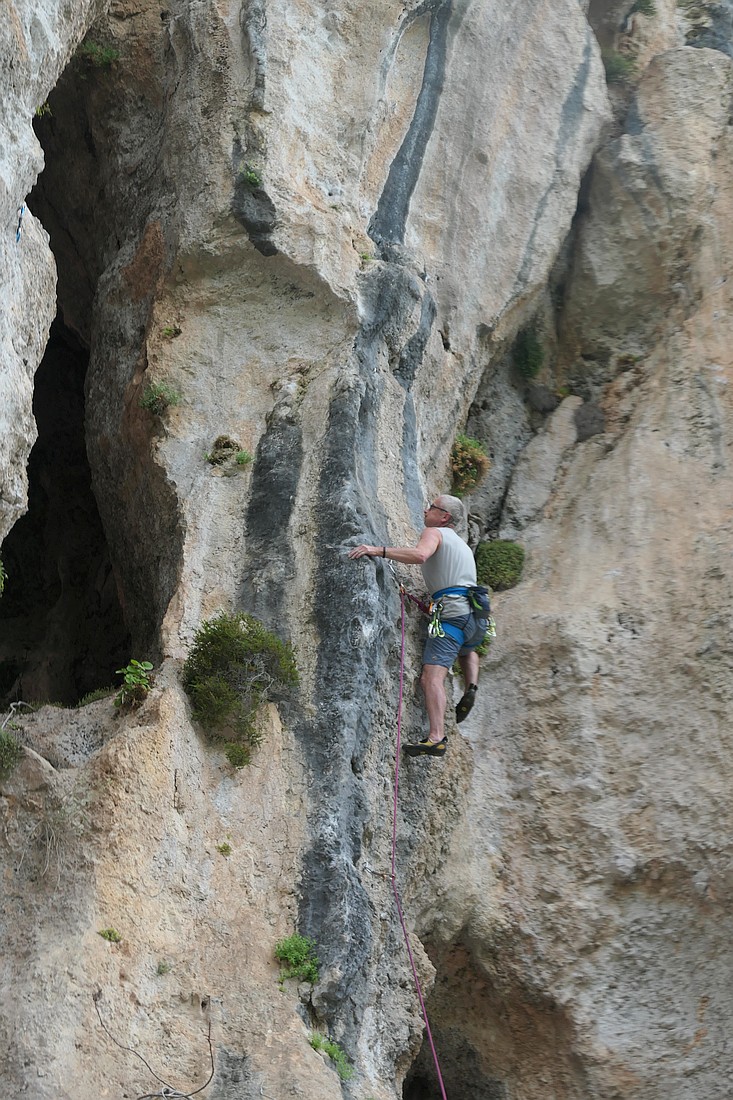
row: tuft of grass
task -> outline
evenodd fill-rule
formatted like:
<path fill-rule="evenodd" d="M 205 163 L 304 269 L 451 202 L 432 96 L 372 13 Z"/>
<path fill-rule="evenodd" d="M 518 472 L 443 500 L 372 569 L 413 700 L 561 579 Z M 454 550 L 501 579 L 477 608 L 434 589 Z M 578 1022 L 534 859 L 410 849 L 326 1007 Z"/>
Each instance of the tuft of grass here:
<path fill-rule="evenodd" d="M 192 703 L 194 716 L 214 740 L 224 741 L 227 758 L 234 767 L 242 767 L 249 763 L 251 750 L 262 741 L 255 722 L 257 708 L 266 700 L 285 696 L 299 681 L 292 645 L 281 640 L 254 617 L 244 612 L 223 613 L 201 624 L 183 669 L 183 685 Z"/>
<path fill-rule="evenodd" d="M 145 388 L 139 402 L 140 406 L 158 416 L 162 416 L 168 408 L 178 405 L 181 400 L 181 394 L 172 386 L 167 383 L 153 383 L 148 384 Z"/>
<path fill-rule="evenodd" d="M 313 941 L 296 933 L 278 942 L 275 946 L 274 953 L 275 957 L 282 965 L 280 976 L 281 982 L 289 978 L 294 978 L 314 984 L 318 981 L 320 963 L 316 951 L 316 946 Z"/>
<path fill-rule="evenodd" d="M 239 450 L 235 456 L 235 463 L 240 466 L 245 466 L 252 462 L 252 456 L 247 450 Z"/>
<path fill-rule="evenodd" d="M 83 696 L 76 705 L 80 708 L 85 707 L 99 700 L 107 698 L 114 693 L 116 689 L 112 686 L 104 688 L 99 688 L 92 691 Z"/>
<path fill-rule="evenodd" d="M 477 581 L 495 590 L 504 590 L 513 587 L 519 582 L 524 564 L 525 553 L 522 546 L 510 540 L 493 540 L 479 543 L 476 553 Z"/>
<path fill-rule="evenodd" d="M 0 780 L 7 779 L 17 766 L 23 755 L 23 749 L 13 734 L 4 729 L 0 730 Z"/>
<path fill-rule="evenodd" d="M 156 974 L 159 976 L 163 976 L 169 973 L 172 969 L 172 964 L 166 960 L 160 960 L 157 965 L 156 970 Z"/>
<path fill-rule="evenodd" d="M 633 76 L 635 69 L 635 64 L 634 60 L 614 50 L 604 50 L 602 53 L 602 58 L 606 74 L 606 79 L 609 84 L 621 84 L 628 80 Z"/>
<path fill-rule="evenodd" d="M 456 437 L 451 453 L 451 465 L 453 481 L 452 490 L 455 495 L 460 497 L 475 488 L 485 476 L 490 466 L 490 461 L 481 443 L 477 440 L 460 433 Z"/>
<path fill-rule="evenodd" d="M 231 855 L 233 850 L 231 846 L 228 842 L 223 842 L 216 846 L 216 850 L 223 856 L 227 857 Z"/>
<path fill-rule="evenodd" d="M 113 47 L 95 42 L 91 40 L 87 40 L 81 44 L 78 51 L 78 55 L 92 68 L 103 69 L 109 69 L 115 61 L 119 60 L 120 54 L 118 50 Z"/>
<path fill-rule="evenodd" d="M 113 943 L 118 943 L 122 941 L 122 936 L 118 931 L 113 928 L 107 928 L 97 932 L 101 937 L 107 941 Z"/>
<path fill-rule="evenodd" d="M 346 1081 L 351 1079 L 355 1072 L 345 1053 L 336 1042 L 316 1032 L 311 1035 L 309 1042 L 313 1050 L 325 1052 L 333 1063 L 340 1079 Z"/>
<path fill-rule="evenodd" d="M 169 326 L 165 326 L 162 330 L 162 336 L 166 339 L 171 340 L 181 335 L 182 329 L 177 325 L 171 325 Z"/>
<path fill-rule="evenodd" d="M 47 100 L 35 109 L 34 113 L 35 117 L 40 118 L 47 116 L 52 116 L 52 110 Z"/>

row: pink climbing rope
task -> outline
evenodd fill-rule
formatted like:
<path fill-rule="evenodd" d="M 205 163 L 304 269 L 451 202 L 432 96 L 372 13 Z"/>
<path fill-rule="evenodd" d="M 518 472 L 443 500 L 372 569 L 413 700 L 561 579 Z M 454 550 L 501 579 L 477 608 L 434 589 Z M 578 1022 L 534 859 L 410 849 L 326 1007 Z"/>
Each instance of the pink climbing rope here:
<path fill-rule="evenodd" d="M 423 1017 L 443 1100 L 447 1099 L 437 1054 L 432 1035 L 419 979 L 400 902 L 396 878 L 396 844 L 399 779 L 399 764 L 401 744 L 401 732 L 404 674 L 405 634 L 405 589 L 400 585 L 401 607 L 401 643 L 396 747 L 391 864 L 391 882 L 397 910 L 410 962 Z"/>

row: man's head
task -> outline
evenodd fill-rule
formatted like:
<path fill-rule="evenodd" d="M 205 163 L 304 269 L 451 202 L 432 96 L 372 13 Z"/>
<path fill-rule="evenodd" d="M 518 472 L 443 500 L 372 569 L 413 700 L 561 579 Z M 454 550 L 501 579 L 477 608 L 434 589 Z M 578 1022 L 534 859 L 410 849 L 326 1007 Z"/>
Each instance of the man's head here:
<path fill-rule="evenodd" d="M 462 501 L 456 497 L 444 494 L 434 498 L 425 510 L 425 525 L 433 527 L 455 527 L 463 523 L 465 519 L 464 507 Z"/>

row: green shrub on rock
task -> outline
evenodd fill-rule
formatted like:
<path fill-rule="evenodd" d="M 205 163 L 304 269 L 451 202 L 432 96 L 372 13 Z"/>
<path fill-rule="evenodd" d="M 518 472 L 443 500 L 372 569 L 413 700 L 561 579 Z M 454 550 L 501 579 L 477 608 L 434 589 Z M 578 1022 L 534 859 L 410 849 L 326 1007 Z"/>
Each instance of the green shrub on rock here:
<path fill-rule="evenodd" d="M 453 478 L 452 489 L 453 493 L 460 497 L 476 487 L 487 473 L 490 465 L 490 461 L 481 443 L 477 440 L 460 433 L 456 437 L 451 453 L 451 466 Z"/>
<path fill-rule="evenodd" d="M 213 738 L 226 743 L 225 753 L 235 768 L 249 764 L 250 750 L 262 740 L 255 723 L 257 707 L 268 699 L 280 697 L 299 682 L 292 646 L 279 638 L 254 617 L 244 612 L 223 613 L 201 624 L 183 669 L 183 686 L 191 700 L 195 717 Z"/>
<path fill-rule="evenodd" d="M 508 589 L 516 585 L 521 577 L 525 554 L 524 549 L 516 542 L 505 540 L 493 540 L 480 543 L 476 552 L 477 579 L 479 583 L 496 590 Z"/>
<path fill-rule="evenodd" d="M 315 984 L 318 980 L 320 962 L 316 953 L 316 946 L 313 941 L 296 933 L 278 942 L 275 947 L 274 952 L 275 958 L 282 964 L 281 981 L 290 978 L 295 978 Z"/>

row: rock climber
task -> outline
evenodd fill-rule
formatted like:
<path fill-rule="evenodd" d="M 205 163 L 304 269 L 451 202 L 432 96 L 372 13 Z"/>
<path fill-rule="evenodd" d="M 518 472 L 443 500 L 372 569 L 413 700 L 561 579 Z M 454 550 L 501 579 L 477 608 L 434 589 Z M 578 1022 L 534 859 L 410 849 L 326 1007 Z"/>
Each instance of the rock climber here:
<path fill-rule="evenodd" d="M 404 746 L 407 755 L 444 757 L 447 747 L 444 725 L 446 701 L 445 679 L 457 656 L 464 676 L 465 691 L 456 708 L 456 720 L 461 723 L 473 707 L 478 687 L 479 658 L 475 650 L 487 633 L 487 620 L 473 612 L 467 598 L 461 594 L 446 594 L 438 597 L 442 606 L 439 613 L 440 636 L 428 636 L 424 649 L 421 681 L 429 722 L 428 735 L 418 743 Z M 360 545 L 349 551 L 349 557 L 354 560 L 367 556 L 384 558 L 408 565 L 419 564 L 428 590 L 434 599 L 446 589 L 471 587 L 477 584 L 475 560 L 470 548 L 455 530 L 456 525 L 465 523 L 464 507 L 460 499 L 449 495 L 440 495 L 424 509 L 425 526 L 415 547 L 399 547 Z"/>

